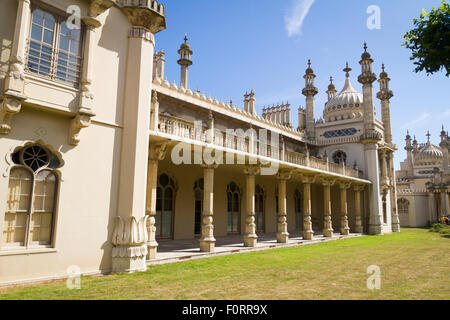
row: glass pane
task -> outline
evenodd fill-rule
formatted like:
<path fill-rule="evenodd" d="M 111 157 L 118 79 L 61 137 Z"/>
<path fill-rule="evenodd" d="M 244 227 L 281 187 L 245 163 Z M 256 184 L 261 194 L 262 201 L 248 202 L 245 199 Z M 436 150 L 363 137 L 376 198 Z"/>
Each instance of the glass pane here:
<path fill-rule="evenodd" d="M 34 24 L 32 26 L 31 35 L 31 39 L 33 39 L 40 42 L 41 41 L 42 33 L 42 27 L 38 26 Z"/>
<path fill-rule="evenodd" d="M 172 236 L 172 212 L 170 211 L 164 211 L 163 215 L 162 224 L 162 236 L 168 238 Z"/>
<path fill-rule="evenodd" d="M 43 24 L 44 14 L 41 10 L 36 10 L 33 12 L 32 21 L 35 23 L 41 25 Z"/>
<path fill-rule="evenodd" d="M 228 232 L 232 232 L 232 214 L 229 210 L 228 213 Z"/>
<path fill-rule="evenodd" d="M 45 13 L 44 20 L 44 24 L 45 28 L 47 28 L 53 30 L 55 22 L 53 16 L 51 14 Z"/>
<path fill-rule="evenodd" d="M 165 190 L 164 201 L 164 210 L 170 211 L 174 208 L 172 208 L 173 201 L 172 196 L 173 192 L 172 189 L 169 188 Z"/>
<path fill-rule="evenodd" d="M 78 55 L 79 49 L 79 43 L 76 41 L 72 40 L 71 42 L 70 40 L 70 52 L 74 54 Z"/>
<path fill-rule="evenodd" d="M 44 31 L 43 42 L 51 45 L 53 42 L 53 31 L 50 31 L 46 29 Z"/>
<path fill-rule="evenodd" d="M 68 51 L 69 49 L 69 39 L 67 37 L 61 36 L 60 35 L 60 40 L 59 49 L 62 50 Z"/>
<path fill-rule="evenodd" d="M 161 236 L 161 217 L 162 215 L 161 211 L 156 210 L 155 222 L 156 232 L 156 236 Z"/>

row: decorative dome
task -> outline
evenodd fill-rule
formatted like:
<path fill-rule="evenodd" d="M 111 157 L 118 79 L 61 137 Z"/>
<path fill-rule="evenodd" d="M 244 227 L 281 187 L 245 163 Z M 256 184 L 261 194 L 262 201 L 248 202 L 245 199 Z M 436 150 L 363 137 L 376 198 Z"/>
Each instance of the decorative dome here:
<path fill-rule="evenodd" d="M 415 164 L 420 165 L 437 164 L 442 163 L 443 157 L 443 153 L 440 149 L 440 148 L 428 142 L 428 143 L 421 147 L 418 151 L 414 158 L 414 160 Z"/>
<path fill-rule="evenodd" d="M 307 75 L 312 74 L 314 74 L 314 72 L 312 68 L 311 67 L 311 61 L 309 58 L 308 63 L 308 67 L 305 72 Z"/>
<path fill-rule="evenodd" d="M 371 57 L 370 53 L 367 52 L 367 44 L 365 41 L 364 46 L 364 52 L 361 57 L 363 59 L 361 60 L 366 60 L 371 59 Z"/>
<path fill-rule="evenodd" d="M 353 119 L 357 118 L 362 117 L 363 113 L 363 107 L 362 109 L 363 101 L 363 95 L 355 90 L 352 85 L 349 78 L 347 76 L 344 87 L 340 93 L 328 101 L 325 105 L 324 113 L 324 117 L 328 122 L 346 119 Z"/>

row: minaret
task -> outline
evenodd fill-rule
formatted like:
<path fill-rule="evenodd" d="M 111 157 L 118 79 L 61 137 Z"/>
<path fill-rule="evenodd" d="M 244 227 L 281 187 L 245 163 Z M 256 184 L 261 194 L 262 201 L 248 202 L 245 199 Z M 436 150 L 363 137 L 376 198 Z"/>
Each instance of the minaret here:
<path fill-rule="evenodd" d="M 316 77 L 312 68 L 311 67 L 311 62 L 312 61 L 308 60 L 308 68 L 306 69 L 306 73 L 304 77 L 305 81 L 305 87 L 302 91 L 302 94 L 306 96 L 306 132 L 309 139 L 314 140 L 315 138 L 315 97 L 318 93 L 318 89 L 314 85 L 314 80 Z"/>
<path fill-rule="evenodd" d="M 255 97 L 255 90 L 254 92 L 253 88 L 248 96 L 248 113 L 252 115 L 254 115 L 256 114 L 255 105 L 256 100 Z"/>
<path fill-rule="evenodd" d="M 358 79 L 363 86 L 363 101 L 364 123 L 364 132 L 360 141 L 364 144 L 364 153 L 367 171 L 367 177 L 372 183 L 370 190 L 370 205 L 369 228 L 369 234 L 376 235 L 383 234 L 382 220 L 383 210 L 383 205 L 381 199 L 380 166 L 378 150 L 378 143 L 381 139 L 381 135 L 375 130 L 375 110 L 373 102 L 373 84 L 376 80 L 376 76 L 372 71 L 372 67 L 373 61 L 370 54 L 367 51 L 367 46 L 364 42 L 364 53 L 362 54 L 360 63 L 362 72 Z"/>
<path fill-rule="evenodd" d="M 443 153 L 443 168 L 442 166 L 443 172 L 448 171 L 449 161 L 449 149 L 450 145 L 449 144 L 448 137 L 445 130 L 444 131 L 444 126 L 442 126 L 442 129 L 440 137 L 441 137 L 441 141 L 440 146 Z"/>
<path fill-rule="evenodd" d="M 407 152 L 407 162 L 410 168 L 411 172 L 413 171 L 413 165 L 414 161 L 413 158 L 413 154 L 412 152 L 414 149 L 411 143 L 411 137 L 408 130 L 405 140 L 406 144 L 405 149 Z"/>
<path fill-rule="evenodd" d="M 358 82 L 360 82 L 363 86 L 363 101 L 364 123 L 364 138 L 377 141 L 381 140 L 376 131 L 375 130 L 375 110 L 373 102 L 373 82 L 375 82 L 377 78 L 375 74 L 372 71 L 372 65 L 374 61 L 371 56 L 367 51 L 367 45 L 368 44 L 364 43 L 364 52 L 361 57 L 361 61 L 359 62 L 361 66 L 361 74 L 358 78 Z"/>
<path fill-rule="evenodd" d="M 326 92 L 328 96 L 328 101 L 335 97 L 337 92 L 334 84 L 333 83 L 333 79 L 331 75 L 330 78 L 330 85 L 328 87 L 328 91 Z"/>
<path fill-rule="evenodd" d="M 188 71 L 189 67 L 193 64 L 191 60 L 191 56 L 193 53 L 190 46 L 187 42 L 188 39 L 186 34 L 184 40 L 185 42 L 181 45 L 179 50 L 177 51 L 180 55 L 180 60 L 179 58 L 178 63 L 181 67 L 181 75 L 180 86 L 186 89 L 190 88 L 189 87 L 188 82 Z"/>
<path fill-rule="evenodd" d="M 385 67 L 383 62 L 382 67 L 382 72 L 378 81 L 380 85 L 380 90 L 377 94 L 377 98 L 381 100 L 382 119 L 383 125 L 384 123 L 385 139 L 386 143 L 392 144 L 392 132 L 391 128 L 390 107 L 390 99 L 394 96 L 393 92 L 389 89 L 389 85 L 390 79 L 385 71 Z"/>
<path fill-rule="evenodd" d="M 163 50 L 161 48 L 161 51 L 155 54 L 154 61 L 154 68 L 153 75 L 154 73 L 154 78 L 164 79 L 165 67 L 165 54 Z"/>

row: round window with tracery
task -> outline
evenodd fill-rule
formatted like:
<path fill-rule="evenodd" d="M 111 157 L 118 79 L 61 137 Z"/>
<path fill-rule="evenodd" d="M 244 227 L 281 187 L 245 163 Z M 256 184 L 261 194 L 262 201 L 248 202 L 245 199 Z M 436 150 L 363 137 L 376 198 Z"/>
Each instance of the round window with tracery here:
<path fill-rule="evenodd" d="M 60 166 L 60 160 L 56 156 L 49 152 L 44 148 L 38 145 L 33 145 L 28 147 L 25 147 L 16 152 L 12 155 L 12 159 L 15 164 L 26 166 L 35 172 L 42 168 L 48 168 L 55 169 Z"/>

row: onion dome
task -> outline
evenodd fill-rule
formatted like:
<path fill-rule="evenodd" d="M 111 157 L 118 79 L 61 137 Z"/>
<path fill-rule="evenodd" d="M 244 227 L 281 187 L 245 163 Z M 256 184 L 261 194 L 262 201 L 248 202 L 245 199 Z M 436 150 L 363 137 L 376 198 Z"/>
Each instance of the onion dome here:
<path fill-rule="evenodd" d="M 429 132 L 427 135 L 428 139 L 428 142 L 420 147 L 416 155 L 415 154 L 414 160 L 415 164 L 420 165 L 432 165 L 441 164 L 443 160 L 443 153 L 440 148 L 430 143 L 430 136 Z"/>
<path fill-rule="evenodd" d="M 348 63 L 344 70 L 346 73 L 346 78 L 344 87 L 341 92 L 331 99 L 326 103 L 323 115 L 327 122 L 358 118 L 362 118 L 363 114 L 363 95 L 354 89 L 351 83 L 349 73 L 352 69 L 348 67 Z"/>
<path fill-rule="evenodd" d="M 361 57 L 363 59 L 361 60 L 366 60 L 371 59 L 371 57 L 370 53 L 367 52 L 367 44 L 368 43 L 364 42 L 364 52 Z"/>
<path fill-rule="evenodd" d="M 312 68 L 311 67 L 311 61 L 309 58 L 308 63 L 308 67 L 305 72 L 307 75 L 310 74 L 314 74 L 314 72 Z"/>
<path fill-rule="evenodd" d="M 336 90 L 335 85 L 333 83 L 333 79 L 334 78 L 330 77 L 330 83 L 328 87 L 329 92 L 330 91 L 332 91 Z"/>
<path fill-rule="evenodd" d="M 388 75 L 385 71 L 385 66 L 383 62 L 382 67 L 382 72 L 380 74 L 380 79 L 384 79 L 388 78 Z"/>

